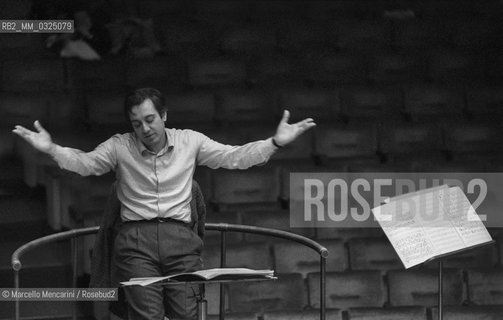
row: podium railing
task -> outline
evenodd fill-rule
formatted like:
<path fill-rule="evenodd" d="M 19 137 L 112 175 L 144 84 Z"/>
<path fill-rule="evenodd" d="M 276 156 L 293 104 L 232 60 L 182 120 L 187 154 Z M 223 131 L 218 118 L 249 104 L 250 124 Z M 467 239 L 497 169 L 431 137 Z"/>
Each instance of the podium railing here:
<path fill-rule="evenodd" d="M 315 241 L 306 237 L 296 234 L 290 232 L 267 228 L 252 226 L 221 223 L 205 223 L 205 230 L 220 232 L 221 259 L 220 263 L 222 268 L 226 266 L 226 232 L 236 232 L 249 233 L 275 237 L 297 242 L 314 250 L 320 255 L 320 320 L 325 320 L 326 316 L 326 260 L 328 256 L 328 250 L 324 247 Z M 99 225 L 94 227 L 82 228 L 56 233 L 33 240 L 23 245 L 14 251 L 11 257 L 11 263 L 14 273 L 14 285 L 15 289 L 19 289 L 19 272 L 22 268 L 21 257 L 26 253 L 36 248 L 49 243 L 66 240 L 71 240 L 72 272 L 72 286 L 76 288 L 77 280 L 78 244 L 76 238 L 97 233 L 99 229 Z M 224 288 L 222 283 L 220 286 L 220 319 L 223 320 L 225 316 Z M 15 299 L 15 319 L 20 320 L 20 309 L 19 300 Z M 77 319 L 76 308 L 76 300 L 72 307 L 72 319 Z"/>
<path fill-rule="evenodd" d="M 271 236 L 297 242 L 303 245 L 307 246 L 316 251 L 320 257 L 320 320 L 325 320 L 326 316 L 326 260 L 328 256 L 328 250 L 324 247 L 315 241 L 306 237 L 288 232 L 274 229 L 252 226 L 228 224 L 224 223 L 205 223 L 205 230 L 213 230 L 222 232 L 220 241 L 221 249 L 221 267 L 226 267 L 226 232 L 238 232 L 258 234 L 267 236 Z M 224 313 L 223 286 L 221 283 L 220 288 L 220 320 L 224 320 Z"/>
<path fill-rule="evenodd" d="M 58 241 L 71 240 L 71 253 L 72 259 L 71 258 L 72 272 L 72 286 L 75 288 L 77 284 L 77 272 L 78 250 L 77 246 L 78 244 L 76 238 L 97 233 L 99 229 L 99 226 L 84 228 L 74 229 L 45 236 L 28 242 L 15 250 L 11 257 L 11 263 L 14 273 L 14 288 L 19 289 L 19 272 L 22 268 L 21 257 L 26 253 L 43 245 Z M 20 320 L 20 309 L 19 300 L 15 299 L 15 320 Z M 72 309 L 72 319 L 77 319 L 76 308 L 76 302 L 74 302 Z"/>

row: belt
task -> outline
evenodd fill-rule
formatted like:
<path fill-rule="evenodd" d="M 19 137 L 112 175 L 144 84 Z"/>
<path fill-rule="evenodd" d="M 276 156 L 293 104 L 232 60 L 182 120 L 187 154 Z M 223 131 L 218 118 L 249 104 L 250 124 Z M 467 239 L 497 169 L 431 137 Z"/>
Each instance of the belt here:
<path fill-rule="evenodd" d="M 181 220 L 171 218 L 167 217 L 166 218 L 159 217 L 151 219 L 131 220 L 127 220 L 122 222 L 127 224 L 132 223 L 144 223 L 148 222 L 153 223 L 172 223 L 181 224 L 188 227 L 190 226 L 190 224 Z"/>

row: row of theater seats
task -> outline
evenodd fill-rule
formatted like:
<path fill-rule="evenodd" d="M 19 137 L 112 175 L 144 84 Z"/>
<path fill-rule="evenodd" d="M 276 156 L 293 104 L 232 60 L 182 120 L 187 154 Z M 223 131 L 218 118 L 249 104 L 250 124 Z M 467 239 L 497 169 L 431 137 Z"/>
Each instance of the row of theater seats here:
<path fill-rule="evenodd" d="M 437 18 L 426 16 L 410 16 L 403 19 L 386 18 L 386 11 L 382 10 L 382 16 L 365 18 L 342 17 L 325 21 L 301 19 L 293 20 L 289 17 L 278 16 L 268 21 L 246 20 L 237 21 L 211 22 L 166 14 L 158 13 L 153 17 L 155 30 L 162 46 L 167 52 L 180 52 L 196 54 L 195 49 L 211 52 L 219 51 L 231 54 L 239 53 L 258 54 L 270 53 L 276 50 L 291 52 L 304 52 L 306 48 L 329 48 L 342 50 L 367 51 L 378 49 L 410 49 L 425 48 L 440 45 L 459 48 L 473 48 L 483 45 L 487 45 L 497 37 L 500 24 L 497 15 L 473 16 L 468 24 L 463 17 L 447 17 Z"/>
<path fill-rule="evenodd" d="M 307 173 L 337 174 L 348 181 L 355 178 L 358 172 L 384 172 L 387 178 L 401 178 L 400 172 L 443 172 L 447 173 L 464 172 L 501 172 L 501 155 L 494 147 L 501 137 L 497 135 L 498 129 L 472 123 L 463 128 L 443 133 L 449 137 L 454 137 L 447 146 L 440 143 L 440 135 L 425 140 L 428 130 L 434 131 L 432 126 L 414 126 L 394 128 L 383 128 L 381 135 L 385 137 L 378 146 L 375 135 L 365 133 L 375 131 L 373 127 L 360 128 L 361 132 L 353 129 L 327 128 L 320 127 L 306 134 L 293 144 L 276 153 L 266 166 L 255 167 L 245 171 L 235 170 L 213 170 L 203 167 L 197 168 L 195 178 L 200 184 L 208 204 L 220 212 L 243 208 L 269 209 L 287 208 L 290 201 L 296 201 L 304 192 L 303 184 L 289 180 L 292 172 Z M 51 226 L 55 229 L 72 226 L 70 205 L 82 211 L 101 209 L 114 178 L 112 174 L 99 177 L 82 177 L 61 171 L 50 157 L 40 153 L 19 138 L 13 138 L 9 131 L 7 137 L 13 141 L 17 156 L 22 160 L 24 181 L 29 187 L 45 186 Z M 59 144 L 89 151 L 107 137 L 100 134 L 90 133 L 84 137 L 55 132 L 52 138 Z M 248 141 L 271 136 L 265 132 L 269 129 L 259 128 L 255 130 L 240 130 L 236 134 L 232 129 L 221 133 L 222 138 L 215 134 L 208 134 L 218 141 L 233 144 L 242 144 Z M 499 206 L 498 197 L 491 188 L 485 201 L 491 214 Z"/>
<path fill-rule="evenodd" d="M 501 11 L 496 1 L 479 8 L 485 10 L 468 9 L 471 5 L 460 5 L 454 2 L 444 2 L 444 6 L 437 7 L 437 11 L 430 9 L 436 6 L 432 3 L 425 4 L 423 9 L 415 3 L 399 4 L 392 1 L 386 5 L 383 1 L 379 6 L 359 3 L 361 14 L 354 16 L 342 9 L 338 1 L 324 1 L 311 4 L 304 3 L 276 2 L 273 7 L 258 0 L 253 7 L 248 4 L 227 2 L 224 7 L 220 8 L 204 18 L 197 13 L 202 4 L 197 4 L 192 10 L 160 1 L 140 1 L 137 5 L 139 15 L 153 20 L 154 30 L 164 51 L 170 53 L 200 55 L 209 55 L 222 52 L 229 54 L 265 54 L 278 51 L 295 52 L 305 52 L 306 48 L 323 49 L 327 47 L 340 50 L 373 51 L 380 48 L 413 49 L 442 45 L 446 46 L 476 49 L 494 44 L 497 40 L 501 26 L 497 14 Z M 13 37 L 9 41 L 22 45 L 27 39 L 22 40 Z M 14 50 L 10 47 L 10 51 L 14 54 Z"/>
<path fill-rule="evenodd" d="M 395 253 L 377 226 L 350 228 L 342 223 L 334 227 L 322 226 L 315 228 L 310 226 L 290 227 L 291 216 L 288 209 L 279 209 L 251 208 L 253 203 L 244 208 L 225 211 L 214 211 L 209 205 L 207 221 L 260 226 L 288 231 L 315 239 L 331 250 L 334 254 L 330 256 L 327 267 L 329 271 L 337 271 L 375 269 L 385 271 L 401 267 Z M 101 191 L 91 188 L 91 183 L 84 183 L 89 196 L 76 193 L 75 186 L 66 186 L 67 191 L 52 195 L 53 204 L 40 197 L 34 199 L 24 195 L 7 196 L 3 194 L 0 203 L 4 223 L 22 223 L 24 217 L 26 225 L 32 221 L 50 218 L 54 228 L 100 225 L 106 201 L 103 191 L 109 192 L 109 184 Z M 254 267 L 262 267 L 274 265 L 281 272 L 291 272 L 306 273 L 316 271 L 315 264 L 317 260 L 314 254 L 310 255 L 297 245 L 273 244 L 264 243 L 266 238 L 250 235 L 242 236 L 236 233 L 229 233 L 229 243 L 239 245 L 230 250 L 238 254 L 241 250 L 251 257 L 235 258 L 234 263 L 247 263 Z M 483 248 L 445 261 L 445 266 L 455 268 L 476 268 L 503 265 L 503 248 L 500 246 Z M 213 267 L 218 266 L 218 234 L 209 232 L 206 237 L 207 265 Z M 53 217 L 58 208 L 62 212 L 62 207 L 52 208 L 58 196 L 70 208 L 71 216 Z M 499 244 L 503 240 L 500 228 L 492 228 L 490 231 Z M 3 233 L 6 239 L 16 234 L 14 229 Z M 305 252 L 299 256 L 295 256 L 295 252 Z M 49 185 L 47 192 L 51 192 Z M 276 254 L 282 251 L 282 255 Z"/>
<path fill-rule="evenodd" d="M 396 307 L 394 308 L 351 308 L 346 311 L 334 309 L 328 309 L 326 312 L 326 319 L 333 320 L 397 320 L 401 319 L 416 320 L 431 320 L 438 319 L 438 308 L 412 307 Z M 450 320 L 496 320 L 501 319 L 500 315 L 502 311 L 501 306 L 474 306 L 470 307 L 446 306 L 443 310 L 443 319 Z M 259 319 L 266 320 L 314 320 L 319 319 L 319 310 L 308 310 L 304 311 L 269 311 L 259 315 L 255 313 L 231 313 L 226 315 L 225 319 L 234 320 L 255 320 Z M 220 318 L 216 315 L 209 315 L 207 319 L 216 320 Z"/>
<path fill-rule="evenodd" d="M 337 315 L 343 310 L 359 313 L 353 308 L 368 307 L 361 312 L 369 317 L 379 315 L 409 317 L 417 311 L 395 307 L 415 305 L 417 309 L 436 305 L 436 264 L 432 263 L 423 268 L 403 271 L 395 253 L 379 229 L 349 229 L 341 228 L 305 229 L 288 228 L 289 211 L 216 212 L 210 211 L 207 217 L 208 222 L 221 222 L 254 225 L 287 230 L 315 239 L 328 248 L 330 253 L 327 261 L 328 281 L 328 307 L 338 308 Z M 317 295 L 319 283 L 317 272 L 319 257 L 315 252 L 294 243 L 273 241 L 264 242 L 264 237 L 230 233 L 228 239 L 227 266 L 275 269 L 280 279 L 271 283 L 244 284 L 226 287 L 227 311 L 256 311 L 287 310 L 298 314 L 305 307 L 319 307 Z M 485 305 L 502 304 L 500 290 L 503 279 L 500 259 L 503 247 L 500 242 L 496 247 L 487 247 L 445 260 L 445 284 L 446 304 L 459 305 L 463 302 L 473 305 Z M 28 271 L 23 274 L 23 279 L 33 277 L 31 268 L 43 262 L 50 269 L 62 263 L 61 258 L 69 259 L 69 251 L 67 246 L 58 245 L 57 251 L 52 251 L 24 260 Z M 218 234 L 208 231 L 205 238 L 204 262 L 206 268 L 219 267 Z M 216 314 L 218 306 L 218 286 L 208 286 L 207 293 L 211 313 Z M 93 239 L 89 237 L 85 240 L 81 266 L 85 270 Z M 96 225 L 102 217 L 100 212 L 94 216 L 95 221 L 86 220 L 89 225 Z M 490 312 L 490 308 L 478 310 L 482 316 Z M 11 201 L 5 204 L 19 208 Z M 383 309 L 383 305 L 389 305 L 394 307 Z M 2 213 L 6 212 L 2 205 Z"/>
<path fill-rule="evenodd" d="M 380 227 L 357 227 L 349 228 L 342 223 L 333 227 L 323 226 L 315 228 L 309 226 L 299 227 L 290 227 L 290 210 L 253 209 L 216 212 L 209 207 L 207 221 L 221 223 L 240 224 L 271 228 L 290 232 L 314 239 L 328 248 L 331 253 L 327 261 L 327 270 L 336 272 L 366 270 L 379 270 L 383 273 L 389 270 L 398 269 L 402 266 L 395 252 L 383 235 Z M 319 257 L 312 251 L 297 244 L 276 242 L 262 236 L 252 235 L 242 235 L 238 233 L 229 233 L 227 237 L 229 245 L 228 250 L 228 265 L 262 269 L 272 267 L 279 272 L 284 273 L 296 272 L 305 275 L 318 270 Z M 445 260 L 444 265 L 450 268 L 477 268 L 503 266 L 501 259 L 503 255 L 502 236 L 499 228 L 492 228 L 491 232 L 498 244 L 453 257 Z M 94 203 L 73 203 L 70 219 L 74 226 L 92 226 L 100 224 L 102 218 L 103 206 L 106 200 L 102 198 Z M 205 239 L 205 249 L 204 258 L 206 267 L 211 268 L 219 266 L 220 258 L 219 248 L 220 234 L 213 232 L 207 232 Z M 92 238 L 87 245 L 88 251 L 92 246 Z"/>
<path fill-rule="evenodd" d="M 229 124 L 253 125 L 259 123 L 275 123 L 284 109 L 290 109 L 294 120 L 312 116 L 318 123 L 332 123 L 336 125 L 343 123 L 357 124 L 363 122 L 395 122 L 399 125 L 403 121 L 424 122 L 438 122 L 450 118 L 467 121 L 474 120 L 491 120 L 503 114 L 501 106 L 503 95 L 497 85 L 444 86 L 424 84 L 385 86 L 359 85 L 328 88 L 293 85 L 275 89 L 259 89 L 226 87 L 215 90 L 185 90 L 177 92 L 165 92 L 169 118 L 168 124 L 207 127 Z M 0 106 L 5 114 L 0 123 L 7 126 L 13 123 L 29 124 L 33 119 L 38 119 L 50 126 L 68 128 L 80 123 L 85 124 L 92 129 L 97 130 L 112 126 L 124 126 L 125 122 L 122 107 L 126 91 L 91 92 L 78 93 L 0 92 Z"/>
<path fill-rule="evenodd" d="M 385 319 L 385 315 L 411 319 L 410 310 L 381 309 L 384 305 L 395 307 L 413 306 L 430 307 L 436 305 L 437 281 L 437 263 L 433 262 L 420 269 L 404 270 L 398 258 L 380 229 L 355 228 L 351 229 L 339 228 L 288 228 L 289 211 L 243 211 L 238 213 L 234 212 L 210 212 L 207 220 L 270 227 L 297 233 L 317 240 L 329 250 L 327 262 L 327 307 L 345 310 L 361 307 L 373 307 L 379 310 L 367 309 L 367 317 L 380 315 Z M 268 241 L 263 237 L 255 235 L 242 235 L 230 233 L 228 237 L 228 244 L 226 258 L 227 266 L 263 269 L 271 268 L 279 273 L 279 280 L 269 283 L 230 285 L 226 287 L 228 311 L 251 311 L 289 310 L 299 314 L 303 308 L 319 308 L 319 256 L 312 250 L 295 243 L 280 241 Z M 444 284 L 445 304 L 450 305 L 501 305 L 500 288 L 503 284 L 503 274 L 500 261 L 502 245 L 494 245 L 444 260 L 445 272 Z M 220 262 L 218 235 L 207 231 L 203 259 L 206 268 L 218 267 Z M 208 288 L 207 295 L 211 305 L 210 312 L 217 313 L 217 286 Z M 498 229 L 493 229 L 494 236 L 499 240 Z"/>
<path fill-rule="evenodd" d="M 328 272 L 327 277 L 327 307 L 331 309 L 347 310 L 351 308 L 372 308 L 397 307 L 433 307 L 437 305 L 438 282 L 436 270 L 401 270 L 391 271 L 386 274 L 386 282 L 378 271 L 367 270 L 365 271 L 337 273 Z M 265 282 L 230 284 L 226 286 L 228 312 L 261 312 L 279 310 L 301 311 L 307 308 L 319 309 L 319 273 L 310 273 L 305 280 L 300 274 L 290 273 L 288 274 L 277 274 L 278 279 L 271 282 Z M 503 270 L 469 270 L 464 273 L 468 281 L 464 283 L 462 270 L 445 270 L 445 280 L 444 302 L 446 306 L 461 306 L 466 299 L 466 305 L 479 306 L 503 306 L 500 287 L 503 281 Z M 218 309 L 217 297 L 218 285 L 208 285 L 206 296 L 212 306 L 208 313 L 215 314 Z M 465 296 L 468 291 L 470 296 Z"/>
<path fill-rule="evenodd" d="M 350 19 L 377 19 L 387 17 L 383 14 L 388 10 L 409 10 L 415 12 L 418 16 L 436 19 L 447 19 L 488 16 L 497 14 L 501 8 L 499 2 L 492 0 L 481 3 L 476 3 L 469 1 L 402 1 L 386 0 L 377 2 L 368 0 L 360 1 L 302 1 L 278 0 L 265 2 L 258 0 L 249 0 L 236 3 L 232 1 L 213 1 L 209 2 L 195 1 L 188 3 L 181 1 L 174 1 L 167 3 L 154 0 L 133 1 L 136 12 L 145 19 L 158 15 L 173 15 L 177 14 L 181 17 L 216 24 L 240 21 L 267 22 L 276 19 L 286 19 L 293 21 L 331 22 L 336 23 L 343 18 Z"/>
<path fill-rule="evenodd" d="M 387 239 L 383 235 L 380 228 L 346 228 L 342 226 L 330 228 L 289 227 L 289 212 L 276 211 L 252 211 L 217 213 L 211 213 L 207 221 L 258 226 L 287 231 L 310 238 L 315 239 L 329 250 L 330 254 L 327 260 L 327 270 L 335 272 L 369 270 L 378 270 L 384 273 L 390 270 L 399 269 L 403 266 Z M 278 241 L 268 241 L 272 239 L 256 235 L 231 233 L 227 235 L 229 242 L 227 260 L 228 265 L 236 267 L 240 266 L 261 269 L 274 267 L 279 273 L 299 273 L 304 276 L 311 272 L 319 271 L 319 256 L 312 250 L 295 243 Z M 448 268 L 490 268 L 503 265 L 503 261 L 500 261 L 503 251 L 501 245 L 503 240 L 500 230 L 494 227 L 491 231 L 498 244 L 445 259 L 444 266 Z M 219 243 L 219 234 L 209 231 L 205 237 L 205 250 L 204 257 L 205 265 L 210 268 L 218 267 L 220 262 Z M 428 267 L 435 268 L 437 264 L 427 264 Z M 242 219 L 235 219 L 238 215 Z"/>
<path fill-rule="evenodd" d="M 243 86 L 263 88 L 280 87 L 286 84 L 303 84 L 326 86 L 353 84 L 394 84 L 431 82 L 448 85 L 489 81 L 499 81 L 503 75 L 503 65 L 497 54 L 486 56 L 448 49 L 424 49 L 421 53 L 374 51 L 367 54 L 346 52 L 319 51 L 294 57 L 283 54 L 275 54 L 257 57 L 218 55 L 209 55 L 198 57 L 179 57 L 171 55 L 160 56 L 146 60 L 132 60 L 124 58 L 113 58 L 99 62 L 87 62 L 70 59 L 38 58 L 7 58 L 2 61 L 2 79 L 0 87 L 3 91 L 26 92 L 76 90 L 104 90 L 119 89 L 143 86 L 155 86 L 165 91 L 183 88 L 212 88 L 224 86 Z"/>
<path fill-rule="evenodd" d="M 330 250 L 327 262 L 327 304 L 330 318 L 350 314 L 356 319 L 413 319 L 426 319 L 426 308 L 437 306 L 437 262 L 432 262 L 419 269 L 404 270 L 395 252 L 379 228 L 289 228 L 290 212 L 286 210 L 264 210 L 248 211 L 244 210 L 236 212 L 208 212 L 208 221 L 261 226 L 293 232 L 316 240 Z M 279 275 L 279 279 L 273 282 L 249 283 L 227 285 L 225 289 L 228 312 L 246 311 L 251 312 L 248 316 L 271 312 L 281 314 L 286 320 L 289 316 L 305 314 L 306 319 L 316 318 L 319 301 L 319 255 L 313 250 L 292 242 L 268 240 L 264 236 L 229 233 L 225 266 L 264 269 L 274 269 Z M 444 261 L 444 295 L 444 304 L 453 306 L 465 304 L 470 306 L 491 305 L 487 308 L 464 308 L 475 319 L 498 315 L 491 307 L 497 304 L 496 310 L 501 310 L 502 301 L 500 289 L 503 284 L 503 272 L 501 268 L 502 245 L 498 229 L 492 229 L 493 236 L 498 240 L 498 244 L 452 257 Z M 211 268 L 220 266 L 219 237 L 218 233 L 207 232 L 205 236 L 205 248 L 203 252 L 204 267 Z M 218 286 L 208 286 L 207 293 L 211 314 L 218 313 Z"/>
<path fill-rule="evenodd" d="M 426 308 L 435 306 L 437 302 L 437 263 L 432 262 L 419 269 L 403 270 L 398 258 L 380 229 L 342 228 L 289 228 L 289 211 L 264 211 L 214 212 L 210 210 L 206 221 L 260 226 L 289 231 L 314 239 L 330 250 L 327 262 L 327 303 L 331 317 L 353 312 L 365 319 L 388 319 L 392 317 L 399 319 L 426 319 Z M 284 315 L 303 314 L 309 319 L 315 316 L 319 305 L 319 255 L 313 250 L 294 243 L 269 239 L 256 235 L 244 235 L 230 232 L 227 239 L 226 267 L 245 267 L 259 269 L 274 269 L 280 278 L 273 282 L 248 283 L 227 285 L 224 289 L 227 312 L 231 312 L 229 319 L 240 319 L 234 312 L 248 312 L 245 317 L 270 312 Z M 444 260 L 444 302 L 453 310 L 466 310 L 475 319 L 483 319 L 502 307 L 500 288 L 503 284 L 503 272 L 501 268 L 502 244 L 498 229 L 492 229 L 492 233 L 498 241 L 497 245 L 489 246 Z M 206 231 L 203 255 L 204 268 L 220 267 L 219 233 Z M 218 314 L 219 286 L 207 285 L 206 290 L 210 314 Z M 460 307 L 466 304 L 473 307 Z"/>
<path fill-rule="evenodd" d="M 351 1 L 338 1 L 316 0 L 312 1 L 294 0 L 277 0 L 264 2 L 259 0 L 247 0 L 238 2 L 223 0 L 204 1 L 198 0 L 189 2 L 177 0 L 167 2 L 156 0 L 131 0 L 116 9 L 123 13 L 127 13 L 144 18 L 148 18 L 160 14 L 177 14 L 182 17 L 190 17 L 194 19 L 216 23 L 226 19 L 233 21 L 266 21 L 279 16 L 292 19 L 301 19 L 317 21 L 328 21 L 345 17 L 363 18 L 380 17 L 385 10 L 412 10 L 423 16 L 454 18 L 455 17 L 478 16 L 498 13 L 501 8 L 500 3 L 496 0 L 490 0 L 482 2 L 476 2 L 464 0 L 456 1 L 449 0 L 437 1 L 428 0 L 419 2 L 411 0 L 399 1 L 389 0 L 373 1 L 369 0 Z M 26 18 L 25 14 L 30 10 L 30 1 L 21 3 L 11 0 L 7 0 L 3 8 L 6 15 L 15 19 Z M 99 5 L 100 1 L 92 2 L 93 6 Z M 101 9 L 111 9 L 106 6 Z"/>
<path fill-rule="evenodd" d="M 498 170 L 496 164 L 484 163 L 473 164 L 473 160 L 457 163 L 442 163 L 430 161 L 422 163 L 415 161 L 408 167 L 375 165 L 359 166 L 349 166 L 350 172 L 343 166 L 324 167 L 287 165 L 277 166 L 273 164 L 260 168 L 253 168 L 246 171 L 211 170 L 206 168 L 197 168 L 195 177 L 201 186 L 206 200 L 211 207 L 217 211 L 265 209 L 276 209 L 285 208 L 300 201 L 305 191 L 303 181 L 299 179 L 291 180 L 291 173 L 298 173 L 297 177 L 303 174 L 312 177 L 317 177 L 324 174 L 330 179 L 336 177 L 352 181 L 363 173 L 372 178 L 371 173 L 380 173 L 383 178 L 392 179 L 410 178 L 415 181 L 419 176 L 409 170 L 418 168 L 422 171 L 442 173 L 439 177 L 448 178 L 465 179 L 469 176 L 461 174 L 467 172 L 493 172 Z M 93 211 L 106 197 L 114 178 L 112 173 L 101 177 L 92 177 L 84 178 L 73 174 L 62 172 L 53 161 L 48 157 L 26 152 L 24 160 L 24 182 L 31 186 L 44 186 L 47 190 L 47 203 L 49 208 L 50 216 L 58 221 L 51 224 L 56 229 L 70 226 L 70 204 L 83 211 L 89 210 Z M 498 190 L 493 184 L 485 197 L 483 210 L 487 210 L 487 214 L 496 214 L 496 209 L 500 204 L 500 199 L 497 195 Z M 368 192 L 359 192 L 369 203 L 374 203 L 372 194 Z M 352 196 L 349 196 L 350 204 L 360 208 Z M 480 163 L 490 160 L 474 156 Z M 404 172 L 404 168 L 409 169 L 408 173 L 395 173 Z M 454 173 L 461 173 L 457 177 Z M 424 174 L 425 179 L 429 176 Z"/>
<path fill-rule="evenodd" d="M 210 174 L 226 183 L 230 183 L 241 176 L 253 179 L 258 186 L 263 178 L 269 186 L 267 190 L 275 191 L 289 173 L 295 171 L 332 171 L 343 172 L 374 171 L 378 172 L 449 171 L 463 170 L 479 172 L 500 170 L 501 151 L 495 147 L 501 143 L 501 127 L 496 123 L 484 121 L 452 122 L 441 123 L 415 124 L 404 122 L 381 124 L 364 124 L 358 125 L 338 123 L 334 124 L 322 123 L 273 155 L 269 166 L 258 168 L 253 168 L 247 172 L 219 170 L 208 174 L 203 166 L 199 172 L 207 181 Z M 44 166 L 54 166 L 54 162 L 11 133 L 8 127 L 1 135 L 3 156 L 20 155 L 25 167 L 25 180 L 28 185 L 35 186 L 43 180 Z M 241 145 L 248 142 L 267 138 L 273 135 L 276 125 L 272 124 L 242 127 L 201 128 L 203 132 L 216 141 L 233 145 Z M 61 145 L 90 151 L 113 134 L 113 131 L 53 131 L 49 129 L 55 142 Z M 279 193 L 272 192 L 262 200 L 273 200 Z M 253 200 L 258 200 L 265 193 L 261 193 Z M 123 132 L 128 130 L 125 125 Z M 472 161 L 478 158 L 482 161 Z"/>

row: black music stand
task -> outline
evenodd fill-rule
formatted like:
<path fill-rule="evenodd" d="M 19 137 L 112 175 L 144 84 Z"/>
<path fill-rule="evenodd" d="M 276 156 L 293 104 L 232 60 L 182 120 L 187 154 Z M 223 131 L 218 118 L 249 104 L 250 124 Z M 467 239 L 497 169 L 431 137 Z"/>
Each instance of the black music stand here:
<path fill-rule="evenodd" d="M 464 253 L 468 251 L 474 250 L 487 245 L 495 244 L 495 240 L 493 240 L 480 244 L 472 246 L 437 256 L 424 262 L 426 263 L 438 260 L 438 320 L 443 320 L 443 261 L 444 259 L 455 255 L 460 253 Z"/>

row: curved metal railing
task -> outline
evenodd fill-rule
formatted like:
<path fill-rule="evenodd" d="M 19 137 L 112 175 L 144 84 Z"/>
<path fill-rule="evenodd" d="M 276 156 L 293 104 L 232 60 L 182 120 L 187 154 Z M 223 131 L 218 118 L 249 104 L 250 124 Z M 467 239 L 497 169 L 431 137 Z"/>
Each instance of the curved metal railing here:
<path fill-rule="evenodd" d="M 252 226 L 221 223 L 205 223 L 205 230 L 220 231 L 221 259 L 221 267 L 226 267 L 226 232 L 237 232 L 250 233 L 281 238 L 299 243 L 308 247 L 316 251 L 320 257 L 320 320 L 325 320 L 326 316 L 326 260 L 328 256 L 328 250 L 317 242 L 313 240 L 303 236 L 285 231 L 267 228 Z M 23 254 L 39 246 L 53 242 L 67 240 L 71 240 L 72 270 L 72 286 L 76 288 L 77 282 L 77 243 L 76 238 L 97 233 L 100 226 L 91 227 L 71 230 L 50 235 L 33 240 L 23 245 L 13 252 L 11 258 L 11 262 L 14 273 L 14 285 L 16 289 L 19 288 L 19 272 L 22 268 L 21 258 Z M 224 320 L 225 304 L 223 297 L 223 286 L 221 283 L 220 288 L 220 319 Z M 15 319 L 20 320 L 20 315 L 19 300 L 15 300 Z M 72 313 L 72 319 L 76 319 L 76 302 L 74 302 Z"/>
<path fill-rule="evenodd" d="M 49 243 L 66 240 L 71 240 L 72 270 L 72 286 L 76 288 L 77 282 L 77 243 L 76 238 L 82 236 L 94 234 L 98 232 L 99 226 L 85 228 L 74 229 L 45 236 L 31 241 L 23 245 L 14 251 L 11 257 L 11 264 L 14 271 L 14 285 L 15 289 L 19 289 L 19 271 L 22 269 L 21 256 L 27 252 L 35 248 Z M 15 299 L 15 319 L 20 320 L 20 311 L 19 300 Z M 76 319 L 76 302 L 74 302 L 72 310 L 72 319 Z"/>

